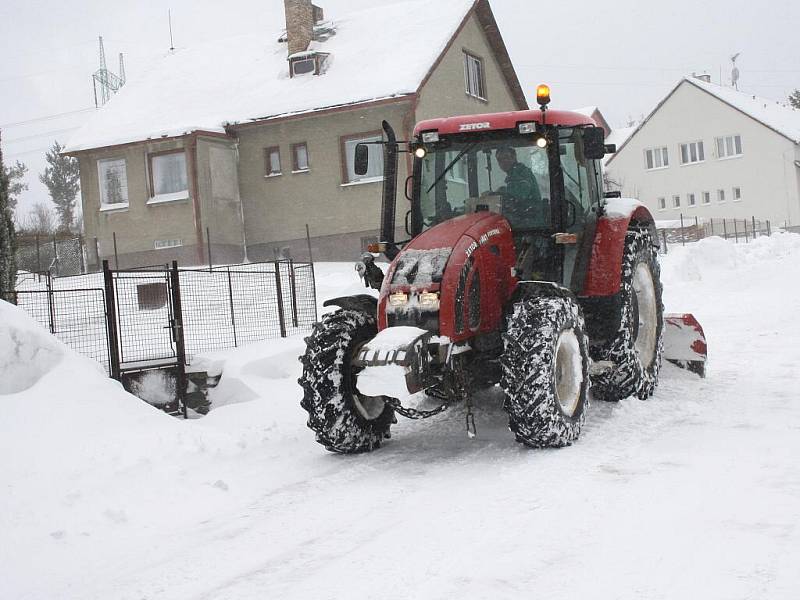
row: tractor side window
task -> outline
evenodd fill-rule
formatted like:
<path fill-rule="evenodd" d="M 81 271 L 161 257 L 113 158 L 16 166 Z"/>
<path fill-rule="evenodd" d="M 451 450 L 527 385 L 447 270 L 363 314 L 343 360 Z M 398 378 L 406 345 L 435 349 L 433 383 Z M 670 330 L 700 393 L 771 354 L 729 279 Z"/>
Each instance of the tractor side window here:
<path fill-rule="evenodd" d="M 590 176 L 589 162 L 584 155 L 583 146 L 583 138 L 579 129 L 568 129 L 562 131 L 560 137 L 560 143 L 561 163 L 564 177 L 565 199 L 568 205 L 568 218 L 567 225 L 574 226 L 584 221 L 586 216 L 592 207 L 592 190 L 593 182 Z"/>

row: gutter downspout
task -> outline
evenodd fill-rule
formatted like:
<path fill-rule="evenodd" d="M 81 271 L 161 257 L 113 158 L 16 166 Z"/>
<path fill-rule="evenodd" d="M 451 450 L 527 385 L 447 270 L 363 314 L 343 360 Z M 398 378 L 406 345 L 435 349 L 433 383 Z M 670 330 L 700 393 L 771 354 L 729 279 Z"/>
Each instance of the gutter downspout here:
<path fill-rule="evenodd" d="M 186 139 L 187 164 L 189 171 L 188 175 L 192 205 L 196 239 L 197 257 L 197 264 L 201 264 L 204 262 L 205 246 L 202 229 L 202 218 L 200 206 L 197 161 L 197 134 L 192 132 Z"/>

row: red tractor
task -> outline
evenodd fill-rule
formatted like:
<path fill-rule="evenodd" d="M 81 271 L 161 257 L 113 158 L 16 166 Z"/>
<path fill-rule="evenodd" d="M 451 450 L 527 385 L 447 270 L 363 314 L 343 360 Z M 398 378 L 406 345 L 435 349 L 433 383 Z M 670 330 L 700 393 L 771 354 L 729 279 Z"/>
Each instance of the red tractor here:
<path fill-rule="evenodd" d="M 631 396 L 648 399 L 657 385 L 664 344 L 665 325 L 677 333 L 670 360 L 703 374 L 706 347 L 701 328 L 690 315 L 664 317 L 654 218 L 643 204 L 604 192 L 600 160 L 615 148 L 604 144 L 604 133 L 590 118 L 576 113 L 548 109 L 549 89 L 541 85 L 536 92 L 541 109 L 428 120 L 417 124 L 412 141 L 399 142 L 388 123 L 384 122 L 384 183 L 381 228 L 382 242 L 369 250 L 384 253 L 391 261 L 385 276 L 369 253 L 356 265 L 367 286 L 380 290 L 378 298 L 368 294 L 327 300 L 324 305 L 339 307 L 316 324 L 303 357 L 303 405 L 318 442 L 333 452 L 352 453 L 374 450 L 389 436 L 396 413 L 415 419 L 431 416 L 460 401 L 467 404 L 467 431 L 475 432 L 470 400 L 475 390 L 500 384 L 511 430 L 519 442 L 532 447 L 563 447 L 579 438 L 590 392 L 595 399 L 615 401 Z M 406 217 L 407 242 L 395 242 L 398 153 L 411 152 L 414 169 L 405 186 L 412 206 Z M 356 172 L 367 173 L 370 148 L 360 144 L 356 150 Z"/>

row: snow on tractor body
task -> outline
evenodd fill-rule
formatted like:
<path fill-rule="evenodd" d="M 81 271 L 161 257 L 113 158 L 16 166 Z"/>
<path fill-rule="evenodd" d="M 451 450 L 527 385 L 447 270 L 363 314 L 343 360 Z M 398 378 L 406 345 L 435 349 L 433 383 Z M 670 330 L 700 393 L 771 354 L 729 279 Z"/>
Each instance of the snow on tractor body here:
<path fill-rule="evenodd" d="M 614 401 L 633 395 L 646 400 L 656 387 L 663 350 L 667 359 L 702 375 L 706 346 L 699 323 L 688 315 L 663 315 L 654 219 L 643 204 L 603 192 L 601 159 L 616 148 L 604 145 L 604 132 L 589 118 L 573 112 L 547 110 L 549 90 L 537 90 L 542 109 L 429 120 L 417 124 L 410 142 L 398 142 L 390 125 L 384 121 L 384 183 L 380 242 L 369 250 L 383 253 L 392 261 L 384 275 L 369 253 L 356 266 L 367 286 L 379 290 L 379 296 L 363 295 L 328 300 L 325 304 L 340 307 L 316 324 L 303 357 L 303 405 L 318 441 L 332 451 L 350 453 L 373 450 L 386 438 L 397 413 L 413 419 L 434 416 L 460 400 L 467 404 L 467 431 L 475 432 L 469 404 L 474 390 L 499 384 L 504 393 L 510 428 L 519 442 L 534 447 L 559 447 L 571 444 L 580 434 L 591 386 L 593 398 Z M 397 164 L 400 151 L 413 155 L 413 172 L 405 188 L 412 205 L 406 219 L 407 242 L 395 242 Z M 366 173 L 369 154 L 365 144 L 356 148 L 356 172 Z M 664 334 L 678 333 L 664 345 Z"/>

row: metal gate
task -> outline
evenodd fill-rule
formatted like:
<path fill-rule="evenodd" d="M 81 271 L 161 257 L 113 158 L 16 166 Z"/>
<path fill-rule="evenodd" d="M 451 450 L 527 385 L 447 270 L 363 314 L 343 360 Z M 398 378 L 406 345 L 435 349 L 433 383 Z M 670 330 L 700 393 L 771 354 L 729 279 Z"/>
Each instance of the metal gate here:
<path fill-rule="evenodd" d="M 178 267 L 175 261 L 169 269 L 161 267 L 150 270 L 111 270 L 107 261 L 103 261 L 103 268 L 110 353 L 111 377 L 122 381 L 126 388 L 133 377 L 146 371 L 165 370 L 173 374 L 177 393 L 177 406 L 167 408 L 168 412 L 179 411 L 186 417 L 185 393 L 187 388 L 186 371 L 186 360 Z"/>

